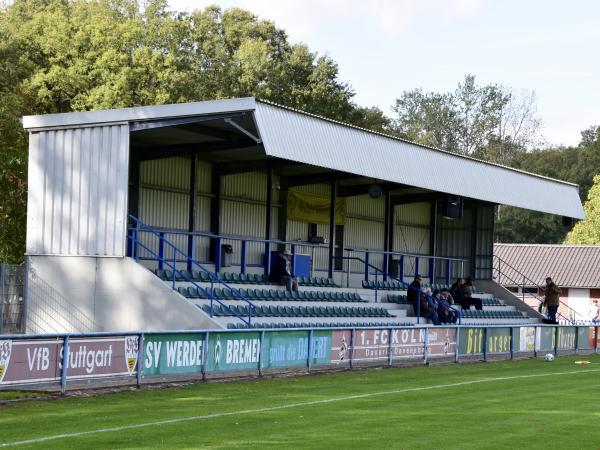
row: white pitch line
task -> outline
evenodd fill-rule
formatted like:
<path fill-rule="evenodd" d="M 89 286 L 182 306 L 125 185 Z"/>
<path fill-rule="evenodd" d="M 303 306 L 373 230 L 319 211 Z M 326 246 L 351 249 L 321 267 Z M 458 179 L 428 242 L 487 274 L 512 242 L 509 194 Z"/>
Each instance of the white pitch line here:
<path fill-rule="evenodd" d="M 175 418 L 129 425 L 111 427 L 72 433 L 67 433 L 31 439 L 19 441 L 0 443 L 0 447 L 24 445 L 103 433 L 108 433 L 141 428 L 166 425 L 177 423 L 223 417 L 241 415 L 261 413 L 336 402 L 380 396 L 447 388 L 482 383 L 548 376 L 556 376 L 595 372 L 600 371 L 600 369 L 588 369 L 563 372 L 558 372 L 490 378 L 460 382 L 449 384 L 427 386 L 353 395 L 343 397 L 339 397 L 261 408 L 193 416 Z"/>

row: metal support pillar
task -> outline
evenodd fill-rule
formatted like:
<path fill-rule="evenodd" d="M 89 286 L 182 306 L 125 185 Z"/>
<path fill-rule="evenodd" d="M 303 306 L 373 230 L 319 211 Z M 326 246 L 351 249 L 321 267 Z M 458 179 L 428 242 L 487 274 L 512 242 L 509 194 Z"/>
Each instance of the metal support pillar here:
<path fill-rule="evenodd" d="M 196 204 L 197 188 L 197 156 L 195 154 L 190 156 L 190 168 L 189 191 L 188 220 L 188 231 L 187 254 L 188 258 L 186 268 L 190 272 L 192 269 L 191 259 L 194 259 L 194 238 L 193 233 L 195 230 Z"/>
<path fill-rule="evenodd" d="M 437 243 L 437 216 L 438 218 L 437 201 L 435 200 L 430 203 L 430 212 L 431 216 L 430 221 L 430 255 L 434 258 L 430 259 L 429 270 L 430 281 L 432 284 L 436 282 L 436 269 L 437 271 L 436 261 L 435 257 L 437 253 L 436 251 Z"/>
<path fill-rule="evenodd" d="M 335 225 L 337 190 L 337 183 L 335 180 L 331 182 L 330 193 L 330 206 L 329 229 L 329 243 L 328 266 L 328 277 L 333 278 L 334 265 L 335 245 Z"/>
<path fill-rule="evenodd" d="M 211 205 L 210 228 L 211 233 L 216 235 L 220 234 L 220 223 L 221 201 L 221 171 L 217 165 L 213 164 L 211 178 L 211 192 L 213 196 L 211 200 Z M 215 264 L 215 272 L 220 272 L 220 239 L 211 239 L 211 257 Z"/>
<path fill-rule="evenodd" d="M 268 169 L 267 174 L 266 210 L 265 223 L 265 240 L 271 240 L 272 236 L 271 234 L 272 222 L 273 200 L 273 169 Z M 265 275 L 269 277 L 270 266 L 270 262 L 271 244 L 267 241 L 265 244 L 265 266 L 264 264 Z"/>
<path fill-rule="evenodd" d="M 385 205 L 384 228 L 384 251 L 388 252 L 392 251 L 392 243 L 391 238 L 393 226 L 393 213 L 392 198 L 389 191 L 385 191 Z M 383 268 L 384 272 L 383 277 L 383 281 L 387 281 L 387 274 L 391 272 L 391 264 L 392 256 L 388 253 L 384 253 L 384 264 Z"/>

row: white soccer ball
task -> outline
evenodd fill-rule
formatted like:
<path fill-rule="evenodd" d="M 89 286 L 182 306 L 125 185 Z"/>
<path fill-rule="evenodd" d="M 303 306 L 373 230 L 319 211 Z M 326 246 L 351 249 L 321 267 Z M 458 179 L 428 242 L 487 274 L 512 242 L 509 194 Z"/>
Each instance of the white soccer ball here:
<path fill-rule="evenodd" d="M 546 361 L 550 362 L 554 361 L 554 355 L 551 353 L 547 353 L 549 354 L 546 354 L 544 358 Z"/>

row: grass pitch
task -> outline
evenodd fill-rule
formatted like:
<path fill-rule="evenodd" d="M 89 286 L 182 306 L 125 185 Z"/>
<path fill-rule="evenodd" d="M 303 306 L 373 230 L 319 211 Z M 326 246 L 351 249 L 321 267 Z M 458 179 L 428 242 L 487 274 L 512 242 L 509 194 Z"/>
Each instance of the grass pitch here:
<path fill-rule="evenodd" d="M 249 448 L 371 448 L 432 449 L 600 448 L 600 356 L 583 357 L 560 357 L 551 363 L 540 360 L 511 361 L 482 364 L 417 367 L 358 371 L 292 378 L 188 385 L 182 388 L 170 388 L 44 401 L 29 401 L 0 407 L 0 445 L 13 444 L 17 447 L 34 448 Z M 573 363 L 580 359 L 588 359 L 592 364 L 581 366 Z"/>

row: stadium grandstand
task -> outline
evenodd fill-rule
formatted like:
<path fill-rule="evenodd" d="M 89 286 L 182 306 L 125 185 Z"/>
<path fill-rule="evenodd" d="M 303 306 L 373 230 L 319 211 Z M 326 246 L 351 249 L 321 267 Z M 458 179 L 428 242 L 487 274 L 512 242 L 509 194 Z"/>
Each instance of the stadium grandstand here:
<path fill-rule="evenodd" d="M 29 132 L 29 186 L 27 236 L 27 333 L 62 333 L 106 331 L 375 326 L 403 326 L 426 322 L 406 299 L 408 285 L 418 273 L 432 290 L 447 288 L 459 277 L 473 277 L 472 297 L 482 299 L 484 309 L 459 311 L 461 324 L 539 324 L 542 314 L 494 280 L 493 238 L 495 205 L 502 204 L 578 219 L 584 217 L 577 186 L 409 142 L 252 98 L 241 98 L 194 103 L 24 117 L 22 123 Z M 291 253 L 291 267 L 299 282 L 297 293 L 268 281 L 275 260 L 284 250 Z"/>

